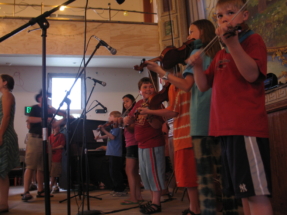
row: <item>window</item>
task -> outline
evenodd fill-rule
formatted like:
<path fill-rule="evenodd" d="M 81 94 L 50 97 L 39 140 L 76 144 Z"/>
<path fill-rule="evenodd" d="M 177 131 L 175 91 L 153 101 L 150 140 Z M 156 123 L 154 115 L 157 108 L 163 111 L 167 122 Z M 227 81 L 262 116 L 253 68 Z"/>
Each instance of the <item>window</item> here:
<path fill-rule="evenodd" d="M 51 105 L 55 108 L 57 109 L 63 100 L 66 95 L 67 91 L 71 88 L 75 80 L 75 74 L 66 74 L 50 73 L 48 74 L 49 84 L 49 90 L 52 94 L 52 101 Z M 82 96 L 83 88 L 83 81 L 81 77 L 80 77 L 75 84 L 68 97 L 71 101 L 70 106 L 70 110 L 78 110 L 82 109 L 83 100 Z M 67 109 L 67 105 L 65 102 L 60 109 Z"/>

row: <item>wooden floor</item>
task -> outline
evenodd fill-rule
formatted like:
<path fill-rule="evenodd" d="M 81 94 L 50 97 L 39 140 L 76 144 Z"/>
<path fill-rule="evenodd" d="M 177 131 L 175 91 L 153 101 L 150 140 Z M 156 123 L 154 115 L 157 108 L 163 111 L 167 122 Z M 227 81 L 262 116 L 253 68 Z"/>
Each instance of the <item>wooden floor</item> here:
<path fill-rule="evenodd" d="M 127 196 L 123 197 L 112 197 L 109 190 L 98 190 L 96 191 L 91 191 L 89 196 L 95 196 L 103 199 L 101 200 L 90 198 L 90 210 L 98 210 L 103 212 L 103 214 L 130 215 L 140 215 L 143 214 L 139 212 L 139 208 L 135 205 L 124 206 L 119 203 L 128 198 Z M 11 186 L 9 194 L 9 213 L 6 215 L 26 215 L 30 214 L 37 215 L 45 215 L 45 203 L 44 198 L 36 198 L 36 191 L 32 191 L 31 194 L 35 197 L 28 202 L 23 202 L 20 195 L 23 191 L 23 186 Z M 173 215 L 177 214 L 181 215 L 183 210 L 188 209 L 188 200 L 186 194 L 181 202 L 183 191 L 184 190 L 180 189 L 175 194 L 173 200 L 162 203 L 162 212 L 157 214 L 168 215 Z M 68 214 L 67 205 L 67 201 L 60 203 L 58 202 L 67 198 L 67 193 L 61 190 L 61 192 L 56 194 L 50 199 L 51 203 L 51 214 L 56 215 Z M 78 197 L 70 199 L 71 205 L 71 215 L 81 214 L 82 209 L 79 209 L 83 203 L 85 206 L 84 211 L 87 211 L 87 202 L 82 202 Z M 143 191 L 142 194 L 144 199 L 149 201 L 150 197 L 150 191 Z M 162 197 L 163 202 L 168 197 Z M 73 196 L 75 192 L 71 191 L 71 196 Z M 118 210 L 126 209 L 123 211 L 118 211 Z M 86 214 L 91 214 L 89 213 L 83 213 Z M 218 213 L 219 215 L 223 213 Z"/>

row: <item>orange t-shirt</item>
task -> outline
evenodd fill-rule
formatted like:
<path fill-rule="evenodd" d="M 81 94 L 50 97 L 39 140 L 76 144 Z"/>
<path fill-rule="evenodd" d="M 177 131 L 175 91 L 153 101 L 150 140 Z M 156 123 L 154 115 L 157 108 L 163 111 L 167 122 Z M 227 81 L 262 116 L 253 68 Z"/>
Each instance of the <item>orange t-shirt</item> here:
<path fill-rule="evenodd" d="M 182 90 L 177 88 L 176 89 L 174 85 L 171 85 L 168 92 L 169 101 L 169 105 L 167 109 L 178 113 L 178 117 L 174 117 L 173 126 L 173 137 L 174 151 L 177 151 L 183 149 L 192 147 L 192 139 L 190 135 L 190 104 L 191 92 L 186 92 Z"/>

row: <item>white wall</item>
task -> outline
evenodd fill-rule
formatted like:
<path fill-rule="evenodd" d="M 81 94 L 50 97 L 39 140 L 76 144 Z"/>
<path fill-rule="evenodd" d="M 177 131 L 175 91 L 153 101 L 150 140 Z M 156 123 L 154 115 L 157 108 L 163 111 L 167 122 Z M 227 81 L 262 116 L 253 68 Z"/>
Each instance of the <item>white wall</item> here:
<path fill-rule="evenodd" d="M 145 72 L 141 74 L 131 69 L 122 69 L 100 68 L 87 68 L 87 76 L 91 76 L 93 78 L 98 79 L 107 83 L 106 87 L 97 84 L 92 95 L 88 107 L 93 100 L 97 100 L 107 107 L 109 112 L 115 110 L 122 111 L 122 97 L 128 93 L 132 94 L 136 97 L 138 94 L 137 84 L 140 78 L 148 75 Z M 13 92 L 16 99 L 16 111 L 14 125 L 16 131 L 18 135 L 20 148 L 25 148 L 24 139 L 27 132 L 26 123 L 26 117 L 24 114 L 24 107 L 36 104 L 35 96 L 42 87 L 42 67 L 16 67 L 0 66 L 0 70 L 2 74 L 8 74 L 14 77 L 15 85 Z M 48 67 L 46 71 L 48 73 L 77 73 L 78 68 L 66 68 Z M 108 116 L 108 113 L 104 114 L 96 114 L 94 110 L 93 110 L 87 114 L 87 119 L 102 120 L 107 120 Z M 87 79 L 87 96 L 88 96 L 93 86 L 93 81 Z"/>

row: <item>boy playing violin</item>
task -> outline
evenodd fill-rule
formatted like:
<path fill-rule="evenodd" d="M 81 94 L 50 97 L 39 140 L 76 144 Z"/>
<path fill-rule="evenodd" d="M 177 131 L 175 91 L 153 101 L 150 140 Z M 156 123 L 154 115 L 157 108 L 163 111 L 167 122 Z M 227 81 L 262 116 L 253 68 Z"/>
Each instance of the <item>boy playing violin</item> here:
<path fill-rule="evenodd" d="M 112 128 L 109 133 L 106 129 L 104 125 L 99 125 L 98 128 L 101 131 L 105 133 L 105 135 L 103 136 L 98 136 L 94 139 L 108 139 L 107 147 L 106 151 L 106 155 L 109 156 L 109 170 L 113 185 L 113 189 L 112 196 L 116 197 L 120 197 L 128 195 L 126 194 L 128 193 L 124 192 L 125 188 L 123 176 L 122 172 L 123 168 L 122 149 L 122 137 L 121 130 L 116 124 L 118 118 L 121 117 L 121 113 L 118 111 L 112 111 L 109 116 L 108 121 L 111 122 L 115 122 Z"/>
<path fill-rule="evenodd" d="M 236 197 L 242 199 L 244 214 L 247 215 L 252 214 L 269 215 L 273 215 L 271 204 L 268 195 L 271 195 L 271 181 L 267 115 L 265 108 L 265 96 L 263 80 L 264 80 L 267 72 L 267 54 L 266 47 L 262 39 L 259 35 L 248 29 L 241 33 L 235 32 L 235 36 L 230 36 L 229 31 L 238 24 L 243 24 L 248 18 L 248 12 L 245 6 L 245 0 L 218 0 L 216 7 L 217 21 L 219 26 L 216 31 L 226 49 L 219 51 L 208 68 L 204 71 L 202 67 L 202 61 L 199 51 L 186 61 L 193 66 L 195 81 L 202 93 L 212 87 L 212 92 L 209 135 L 214 136 L 219 136 L 221 141 L 223 169 L 222 173 L 223 179 L 223 191 L 228 195 L 235 194 Z"/>
<path fill-rule="evenodd" d="M 134 107 L 130 112 L 128 116 L 123 119 L 125 127 L 130 130 L 134 132 L 135 138 L 138 142 L 139 152 L 139 167 L 140 171 L 141 179 L 144 185 L 145 189 L 151 190 L 152 196 L 152 201 L 140 206 L 140 212 L 147 214 L 161 212 L 161 203 L 160 205 L 161 190 L 165 189 L 165 141 L 164 136 L 162 132 L 162 125 L 164 121 L 162 117 L 145 115 L 137 115 L 137 117 L 134 116 L 138 108 L 144 105 L 148 100 L 155 93 L 155 89 L 150 78 L 144 77 L 139 81 L 138 86 L 141 95 L 143 99 L 137 102 Z"/>

